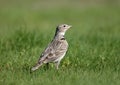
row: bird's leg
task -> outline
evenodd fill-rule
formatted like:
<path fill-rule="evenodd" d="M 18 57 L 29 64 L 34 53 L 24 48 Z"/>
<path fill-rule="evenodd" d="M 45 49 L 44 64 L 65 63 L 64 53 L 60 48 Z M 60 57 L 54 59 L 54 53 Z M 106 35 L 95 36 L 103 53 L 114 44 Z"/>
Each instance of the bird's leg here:
<path fill-rule="evenodd" d="M 45 63 L 45 65 L 44 70 L 48 70 L 49 68 L 49 63 Z"/>
<path fill-rule="evenodd" d="M 55 62 L 55 66 L 58 71 L 59 67 L 60 61 L 56 61 L 58 62 Z"/>
<path fill-rule="evenodd" d="M 49 63 L 46 63 L 46 68 L 49 69 Z"/>

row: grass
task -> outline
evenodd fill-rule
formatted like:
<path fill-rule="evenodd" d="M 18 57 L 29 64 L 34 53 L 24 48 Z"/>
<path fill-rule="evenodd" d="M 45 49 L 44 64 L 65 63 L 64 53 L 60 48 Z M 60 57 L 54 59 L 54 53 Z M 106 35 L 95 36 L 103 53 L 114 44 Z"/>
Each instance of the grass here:
<path fill-rule="evenodd" d="M 100 4 L 97 2 L 93 3 L 93 2 L 89 3 L 82 1 L 78 1 L 72 2 L 71 0 L 68 5 L 65 5 L 69 2 L 66 1 L 61 5 L 58 4 L 63 2 L 61 1 L 58 3 L 53 0 L 51 2 L 43 1 L 29 1 L 25 0 L 25 1 L 21 0 L 20 2 L 16 2 L 16 0 L 12 0 L 11 2 L 7 1 L 1 1 L 0 10 L 0 85 L 57 85 L 74 85 L 72 84 L 79 85 L 119 85 L 120 83 L 120 25 L 120 8 L 117 2 L 113 4 L 112 3 L 104 2 L 104 5 Z M 69 49 L 67 54 L 61 63 L 60 67 L 61 68 L 57 71 L 52 63 L 48 71 L 45 66 L 45 65 L 35 72 L 31 74 L 29 69 L 33 66 L 38 59 L 40 54 L 51 40 L 54 35 L 55 27 L 61 23 L 65 23 L 70 24 L 73 26 L 66 34 L 66 38 L 69 43 Z"/>

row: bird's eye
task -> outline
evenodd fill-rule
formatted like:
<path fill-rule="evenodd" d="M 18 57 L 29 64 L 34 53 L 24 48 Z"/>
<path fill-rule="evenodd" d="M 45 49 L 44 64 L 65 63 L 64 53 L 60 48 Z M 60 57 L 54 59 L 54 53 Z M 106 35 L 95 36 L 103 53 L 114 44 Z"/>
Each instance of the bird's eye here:
<path fill-rule="evenodd" d="M 65 25 L 62 27 L 67 27 Z"/>

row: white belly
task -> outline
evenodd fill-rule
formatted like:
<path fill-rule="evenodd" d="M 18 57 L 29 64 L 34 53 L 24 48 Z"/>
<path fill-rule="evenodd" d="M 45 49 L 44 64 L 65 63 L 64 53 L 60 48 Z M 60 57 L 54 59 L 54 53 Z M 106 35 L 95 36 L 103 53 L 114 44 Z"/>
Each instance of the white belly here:
<path fill-rule="evenodd" d="M 61 61 L 62 58 L 63 60 L 63 56 L 64 57 L 66 53 L 64 53 L 64 54 L 57 58 L 54 62 Z"/>

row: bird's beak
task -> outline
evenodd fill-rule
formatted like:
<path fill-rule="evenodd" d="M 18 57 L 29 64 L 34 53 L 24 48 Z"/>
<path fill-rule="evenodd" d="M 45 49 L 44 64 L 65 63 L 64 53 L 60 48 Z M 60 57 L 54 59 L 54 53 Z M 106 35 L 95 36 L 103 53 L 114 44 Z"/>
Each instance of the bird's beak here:
<path fill-rule="evenodd" d="M 71 28 L 72 26 L 70 24 L 68 28 Z"/>

